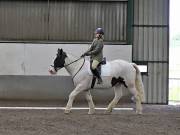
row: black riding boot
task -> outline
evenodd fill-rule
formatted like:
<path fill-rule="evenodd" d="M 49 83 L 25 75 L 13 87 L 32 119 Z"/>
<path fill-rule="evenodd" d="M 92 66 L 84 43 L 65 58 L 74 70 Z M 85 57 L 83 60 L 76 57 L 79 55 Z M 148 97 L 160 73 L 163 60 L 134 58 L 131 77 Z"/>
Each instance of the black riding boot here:
<path fill-rule="evenodd" d="M 98 80 L 97 84 L 101 84 L 103 82 L 101 77 L 97 69 L 93 69 L 95 70 L 92 70 L 92 73 L 96 76 Z"/>

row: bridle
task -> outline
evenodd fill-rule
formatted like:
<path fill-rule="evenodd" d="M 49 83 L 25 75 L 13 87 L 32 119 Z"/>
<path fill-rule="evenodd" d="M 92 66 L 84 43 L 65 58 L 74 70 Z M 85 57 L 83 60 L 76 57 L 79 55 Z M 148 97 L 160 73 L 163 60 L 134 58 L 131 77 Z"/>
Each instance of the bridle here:
<path fill-rule="evenodd" d="M 78 59 L 71 62 L 66 65 L 62 66 L 64 67 L 59 68 L 55 68 L 54 67 L 53 65 L 49 65 L 52 67 L 55 69 L 56 72 L 60 69 L 63 68 L 64 68 L 80 60 L 81 59 L 83 58 L 82 57 L 78 58 Z M 83 56 L 84 60 L 83 63 L 79 69 L 76 73 L 72 78 L 73 80 L 74 78 L 82 68 L 85 62 L 85 58 Z"/>

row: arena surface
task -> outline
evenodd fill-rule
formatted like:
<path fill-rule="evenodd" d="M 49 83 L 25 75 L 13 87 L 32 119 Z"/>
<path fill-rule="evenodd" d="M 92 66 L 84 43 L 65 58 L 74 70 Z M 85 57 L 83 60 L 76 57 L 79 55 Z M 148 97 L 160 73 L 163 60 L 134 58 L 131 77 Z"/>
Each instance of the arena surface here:
<path fill-rule="evenodd" d="M 144 115 L 136 115 L 134 111 L 130 110 L 116 110 L 110 115 L 105 115 L 103 110 L 96 110 L 96 114 L 92 115 L 88 115 L 86 110 L 73 110 L 69 115 L 65 115 L 62 110 L 58 109 L 46 110 L 48 109 L 43 110 L 39 109 L 34 110 L 28 109 L 12 109 L 0 109 L 0 135 L 180 135 L 180 106 L 156 105 L 148 105 L 144 104 Z M 0 101 L 0 106 L 3 107 L 13 106 L 26 107 L 60 107 L 60 106 L 64 107 L 66 103 L 52 102 L 34 102 Z M 123 104 L 116 107 L 129 108 L 134 107 L 134 104 Z M 74 104 L 74 107 L 87 107 L 87 104 Z M 98 105 L 97 103 L 96 107 L 107 107 L 104 105 Z"/>

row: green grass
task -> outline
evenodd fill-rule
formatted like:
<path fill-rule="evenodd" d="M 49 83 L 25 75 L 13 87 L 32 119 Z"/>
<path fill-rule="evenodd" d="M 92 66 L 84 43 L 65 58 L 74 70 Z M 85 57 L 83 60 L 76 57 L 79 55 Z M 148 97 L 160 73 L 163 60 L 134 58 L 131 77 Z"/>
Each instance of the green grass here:
<path fill-rule="evenodd" d="M 174 87 L 170 89 L 169 92 L 169 100 L 176 101 L 180 101 L 180 87 Z"/>

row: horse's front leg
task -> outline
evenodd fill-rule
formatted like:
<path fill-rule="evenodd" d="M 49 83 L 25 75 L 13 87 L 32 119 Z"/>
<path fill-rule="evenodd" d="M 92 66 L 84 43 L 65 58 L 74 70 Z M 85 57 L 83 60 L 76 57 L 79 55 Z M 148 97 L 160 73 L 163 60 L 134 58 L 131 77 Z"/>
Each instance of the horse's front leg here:
<path fill-rule="evenodd" d="M 74 100 L 77 95 L 84 90 L 83 85 L 82 84 L 78 84 L 74 90 L 70 93 L 68 102 L 65 109 L 64 113 L 66 114 L 70 113 L 72 106 Z"/>

